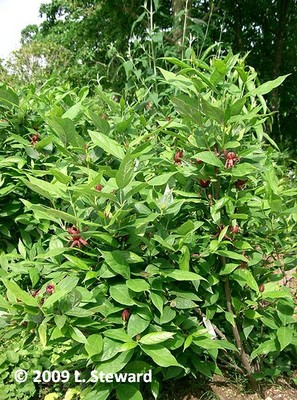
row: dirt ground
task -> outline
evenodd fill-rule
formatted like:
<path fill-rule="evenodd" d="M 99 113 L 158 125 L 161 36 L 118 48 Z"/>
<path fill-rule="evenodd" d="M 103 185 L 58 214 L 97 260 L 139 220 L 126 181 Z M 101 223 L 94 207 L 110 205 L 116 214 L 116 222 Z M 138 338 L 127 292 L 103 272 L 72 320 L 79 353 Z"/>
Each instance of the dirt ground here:
<path fill-rule="evenodd" d="M 249 393 L 242 387 L 242 383 L 229 382 L 227 379 L 220 376 L 215 376 L 212 382 L 198 382 L 193 379 L 185 378 L 175 383 L 164 384 L 164 391 L 165 393 L 161 400 L 297 400 L 297 388 L 290 385 L 286 380 L 282 379 L 272 385 L 267 385 L 261 388 L 261 394 Z"/>

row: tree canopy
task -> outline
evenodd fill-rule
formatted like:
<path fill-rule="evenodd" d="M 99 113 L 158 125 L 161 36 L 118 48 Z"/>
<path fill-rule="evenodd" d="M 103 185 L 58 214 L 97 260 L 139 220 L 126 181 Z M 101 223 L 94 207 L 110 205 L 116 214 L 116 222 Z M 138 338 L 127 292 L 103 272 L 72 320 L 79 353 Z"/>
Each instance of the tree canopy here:
<path fill-rule="evenodd" d="M 294 142 L 297 105 L 296 95 L 297 45 L 297 23 L 296 0 L 263 0 L 256 2 L 252 0 L 223 0 L 215 2 L 210 0 L 110 0 L 53 0 L 48 4 L 41 4 L 40 13 L 46 19 L 40 26 L 30 25 L 22 31 L 22 47 L 10 64 L 11 71 L 15 63 L 17 72 L 24 69 L 19 66 L 28 64 L 28 52 L 47 59 L 51 67 L 47 69 L 47 73 L 58 72 L 59 76 L 77 86 L 97 84 L 98 80 L 104 87 L 119 91 L 125 86 L 128 64 L 123 63 L 136 56 L 135 42 L 142 54 L 139 60 L 143 67 L 155 61 L 158 57 L 174 55 L 189 56 L 188 48 L 201 55 L 203 48 L 217 42 L 221 43 L 221 51 L 225 51 L 230 47 L 243 55 L 248 53 L 247 62 L 257 70 L 260 81 L 275 79 L 279 75 L 291 74 L 281 88 L 275 88 L 270 97 L 270 109 L 277 112 L 277 116 L 274 120 L 272 135 L 279 142 Z M 145 72 L 151 76 L 157 73 L 157 69 L 152 67 Z M 148 43 L 150 54 L 145 54 L 146 49 L 143 43 Z M 136 74 L 141 76 L 141 67 Z"/>

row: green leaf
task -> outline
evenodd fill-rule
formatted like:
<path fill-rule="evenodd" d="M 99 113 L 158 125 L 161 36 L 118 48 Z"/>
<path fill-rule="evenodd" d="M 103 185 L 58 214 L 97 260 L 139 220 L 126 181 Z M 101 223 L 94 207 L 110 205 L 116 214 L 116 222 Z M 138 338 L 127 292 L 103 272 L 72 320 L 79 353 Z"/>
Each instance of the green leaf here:
<path fill-rule="evenodd" d="M 221 161 L 213 152 L 209 151 L 204 151 L 194 155 L 192 158 L 200 159 L 202 161 L 207 164 L 208 164 L 222 168 L 224 167 L 222 162 Z"/>
<path fill-rule="evenodd" d="M 190 97 L 186 95 L 178 95 L 172 99 L 172 103 L 173 103 L 177 111 L 183 116 L 188 117 L 193 123 L 201 125 L 201 115 L 199 111 L 199 104 L 198 100 Z"/>
<path fill-rule="evenodd" d="M 134 386 L 130 384 L 121 384 L 117 386 L 116 390 L 117 398 L 120 400 L 143 400 L 143 398 L 141 392 Z"/>
<path fill-rule="evenodd" d="M 152 186 L 160 186 L 166 184 L 170 178 L 176 174 L 178 172 L 167 172 L 153 178 L 148 181 L 148 184 Z"/>
<path fill-rule="evenodd" d="M 110 295 L 114 300 L 120 304 L 125 305 L 134 305 L 135 303 L 133 299 L 130 296 L 128 288 L 125 284 L 116 284 L 118 285 L 111 286 L 110 289 Z"/>
<path fill-rule="evenodd" d="M 39 307 L 38 306 L 37 300 L 28 293 L 22 290 L 18 285 L 18 284 L 11 280 L 9 281 L 8 279 L 2 278 L 3 283 L 10 292 L 18 299 L 24 303 L 29 306 L 35 307 Z"/>
<path fill-rule="evenodd" d="M 54 318 L 54 320 L 56 324 L 57 327 L 61 330 L 65 324 L 67 320 L 67 317 L 64 315 L 56 315 Z"/>
<path fill-rule="evenodd" d="M 159 366 L 164 367 L 177 366 L 182 367 L 168 349 L 161 345 L 157 345 L 153 346 L 153 348 L 149 346 L 149 347 L 142 345 L 141 347 L 144 353 L 145 353 L 150 357 L 152 358 L 155 363 Z"/>
<path fill-rule="evenodd" d="M 120 250 L 116 250 L 111 252 L 101 251 L 101 252 L 105 260 L 105 261 L 112 270 L 117 274 L 121 274 L 124 278 L 129 279 L 130 277 L 130 268 L 128 263 Z"/>
<path fill-rule="evenodd" d="M 285 348 L 291 343 L 293 336 L 294 329 L 289 326 L 284 326 L 279 328 L 278 329 L 276 333 L 277 337 L 277 338 L 280 344 L 281 350 L 281 351 Z"/>
<path fill-rule="evenodd" d="M 103 133 L 91 131 L 89 130 L 88 132 L 94 144 L 100 147 L 106 152 L 121 160 L 123 160 L 125 156 L 124 150 L 123 149 L 121 145 L 120 145 L 114 140 L 103 134 Z"/>
<path fill-rule="evenodd" d="M 116 177 L 116 182 L 119 188 L 122 189 L 126 187 L 131 181 L 133 177 L 134 173 L 134 162 L 133 158 L 130 154 L 126 154 L 126 155 L 121 162 L 119 169 L 116 174 L 115 179 Z"/>
<path fill-rule="evenodd" d="M 150 286 L 147 281 L 146 281 L 143 279 L 131 279 L 126 281 L 126 284 L 131 291 L 138 292 L 149 291 L 150 287 Z"/>
<path fill-rule="evenodd" d="M 182 254 L 178 262 L 180 270 L 187 271 L 189 271 L 190 265 L 190 252 L 188 247 L 186 246 L 182 246 L 181 251 Z"/>
<path fill-rule="evenodd" d="M 85 348 L 89 356 L 90 357 L 92 357 L 94 355 L 98 354 L 102 351 L 103 345 L 103 340 L 101 335 L 97 334 L 93 334 L 88 337 L 86 342 L 85 344 Z"/>
<path fill-rule="evenodd" d="M 183 236 L 192 231 L 195 229 L 195 225 L 192 220 L 191 222 L 190 220 L 184 223 L 178 228 L 176 229 L 176 233 L 179 235 Z"/>
<path fill-rule="evenodd" d="M 87 343 L 87 340 L 83 333 L 76 327 L 72 326 L 73 327 L 69 327 L 69 331 L 71 338 L 77 342 L 85 344 Z"/>
<path fill-rule="evenodd" d="M 44 307 L 45 309 L 50 307 L 56 302 L 72 291 L 76 286 L 79 280 L 79 278 L 74 276 L 67 276 L 56 285 L 55 291 L 51 296 L 46 299 L 43 305 L 43 309 Z"/>
<path fill-rule="evenodd" d="M 146 330 L 150 323 L 150 320 L 146 320 L 142 318 L 138 315 L 136 314 L 132 314 L 129 319 L 127 327 L 127 332 L 130 337 L 134 337 L 136 335 L 141 333 Z"/>
<path fill-rule="evenodd" d="M 159 311 L 162 316 L 163 311 L 164 297 L 157 293 L 153 292 L 151 292 L 150 297 L 154 305 Z"/>
<path fill-rule="evenodd" d="M 279 77 L 274 80 L 269 81 L 263 84 L 249 92 L 246 96 L 264 95 L 270 92 L 275 88 L 282 84 L 282 82 L 291 74 L 287 74 Z"/>
<path fill-rule="evenodd" d="M 1 87 L 0 90 L 0 104 L 9 105 L 19 106 L 19 99 L 17 95 L 13 90 L 9 88 Z"/>
<path fill-rule="evenodd" d="M 208 118 L 213 119 L 220 124 L 222 124 L 224 121 L 224 112 L 219 108 L 214 106 L 209 102 L 203 98 L 201 98 L 202 109 Z"/>
<path fill-rule="evenodd" d="M 47 324 L 46 322 L 42 322 L 39 327 L 38 330 L 40 341 L 43 347 L 46 347 L 47 339 Z"/>
<path fill-rule="evenodd" d="M 169 277 L 174 279 L 178 281 L 190 281 L 205 280 L 203 277 L 195 273 L 189 271 L 173 270 L 166 270 L 162 273 L 167 277 Z"/>
<path fill-rule="evenodd" d="M 252 271 L 250 271 L 246 269 L 238 269 L 232 273 L 232 279 L 236 280 L 234 281 L 242 282 L 246 283 L 251 289 L 257 292 L 259 291 L 258 285 L 257 282 L 251 272 Z"/>
<path fill-rule="evenodd" d="M 82 104 L 80 101 L 69 108 L 62 116 L 63 119 L 65 119 L 67 118 L 71 120 L 75 119 L 75 118 L 79 113 L 82 109 Z"/>
<path fill-rule="evenodd" d="M 232 251 L 226 250 L 216 250 L 215 253 L 225 257 L 237 260 L 243 261 L 248 263 L 249 260 L 247 258 L 240 254 L 236 253 Z"/>
<path fill-rule="evenodd" d="M 239 264 L 237 263 L 227 263 L 220 272 L 219 275 L 227 275 L 231 273 L 237 268 L 239 267 Z"/>
<path fill-rule="evenodd" d="M 149 333 L 141 338 L 139 341 L 139 343 L 147 345 L 151 345 L 161 343 L 169 339 L 173 338 L 174 334 L 175 333 L 170 332 L 163 331 L 159 332 L 155 332 Z"/>
<path fill-rule="evenodd" d="M 58 136 L 65 146 L 69 143 L 74 147 L 84 148 L 85 142 L 83 138 L 76 132 L 74 123 L 71 119 L 67 118 L 62 118 L 54 117 L 56 118 L 48 119 L 47 122 L 50 127 Z"/>

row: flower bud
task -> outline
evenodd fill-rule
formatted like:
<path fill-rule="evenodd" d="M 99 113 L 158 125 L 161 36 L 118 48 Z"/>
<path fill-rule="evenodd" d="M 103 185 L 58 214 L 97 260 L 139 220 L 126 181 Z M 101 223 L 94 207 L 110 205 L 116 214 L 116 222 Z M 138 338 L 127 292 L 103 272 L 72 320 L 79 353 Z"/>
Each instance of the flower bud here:
<path fill-rule="evenodd" d="M 122 320 L 126 322 L 129 320 L 130 316 L 130 310 L 127 308 L 123 310 L 121 314 Z"/>
<path fill-rule="evenodd" d="M 53 284 L 48 284 L 46 287 L 46 293 L 51 294 L 49 295 L 53 294 L 53 293 L 55 290 L 55 285 Z"/>

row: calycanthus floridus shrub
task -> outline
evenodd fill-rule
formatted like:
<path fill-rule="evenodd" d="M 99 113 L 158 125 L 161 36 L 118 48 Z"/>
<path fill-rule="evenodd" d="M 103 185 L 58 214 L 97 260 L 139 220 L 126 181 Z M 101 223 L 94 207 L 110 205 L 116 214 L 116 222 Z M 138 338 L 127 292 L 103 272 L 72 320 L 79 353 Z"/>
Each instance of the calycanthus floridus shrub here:
<path fill-rule="evenodd" d="M 0 182 L 0 228 L 1 232 L 0 255 L 0 328 L 1 342 L 0 371 L 4 377 L 5 399 L 26 398 L 51 392 L 89 400 L 106 399 L 114 395 L 120 400 L 139 399 L 150 391 L 156 399 L 161 391 L 160 383 L 187 375 L 211 377 L 225 369 L 235 370 L 248 377 L 252 388 L 257 389 L 257 380 L 293 371 L 297 340 L 295 326 L 293 294 L 287 286 L 287 272 L 294 267 L 296 247 L 296 208 L 294 201 L 297 191 L 274 167 L 275 145 L 264 131 L 270 117 L 263 96 L 281 83 L 285 77 L 260 85 L 256 85 L 256 73 L 235 55 L 228 54 L 224 59 L 211 59 L 210 65 L 194 58 L 188 63 L 173 59 L 167 59 L 181 69 L 178 73 L 161 70 L 165 80 L 176 92 L 170 99 L 173 106 L 170 116 L 163 114 L 161 108 L 152 114 L 135 106 L 128 106 L 122 98 L 118 103 L 98 89 L 96 96 L 89 98 L 85 87 L 79 92 L 45 86 L 39 94 L 29 87 L 18 95 L 3 85 L 0 89 L 1 131 Z M 47 384 L 31 383 L 35 370 L 68 370 L 72 374 L 57 384 L 53 379 Z M 128 382 L 91 382 L 90 373 L 96 370 L 103 373 L 127 373 Z M 13 380 L 14 372 L 20 368 L 28 371 L 30 379 L 20 385 Z M 151 373 L 151 382 L 133 382 L 130 373 Z"/>

